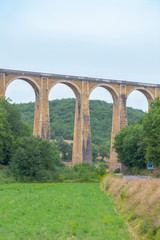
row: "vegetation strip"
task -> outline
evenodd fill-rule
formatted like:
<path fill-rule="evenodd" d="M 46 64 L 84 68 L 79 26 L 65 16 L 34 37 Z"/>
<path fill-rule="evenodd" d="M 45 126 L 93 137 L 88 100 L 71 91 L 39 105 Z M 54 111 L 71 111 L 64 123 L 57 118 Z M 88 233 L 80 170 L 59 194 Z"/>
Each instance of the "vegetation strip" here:
<path fill-rule="evenodd" d="M 138 239 L 159 240 L 160 238 L 160 181 L 157 179 L 137 179 L 133 180 L 123 179 L 119 177 L 107 176 L 103 180 L 102 188 L 111 196 L 114 198 L 120 211 L 127 220 L 133 231 L 137 233 L 141 237 Z"/>
<path fill-rule="evenodd" d="M 111 198 L 102 191 L 97 183 L 64 183 L 30 184 L 19 183 L 15 184 L 4 184 L 0 185 L 0 240 L 25 239 L 58 239 L 78 239 L 101 240 L 105 239 L 126 240 L 130 239 L 129 233 L 123 220 L 114 209 L 115 207 Z"/>

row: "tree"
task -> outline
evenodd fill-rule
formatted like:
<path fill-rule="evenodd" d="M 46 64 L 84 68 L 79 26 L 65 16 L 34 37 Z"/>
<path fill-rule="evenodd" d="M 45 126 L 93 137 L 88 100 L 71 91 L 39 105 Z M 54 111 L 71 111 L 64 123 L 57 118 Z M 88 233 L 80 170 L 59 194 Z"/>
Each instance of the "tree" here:
<path fill-rule="evenodd" d="M 7 121 L 7 113 L 5 109 L 0 106 L 0 164 L 2 164 L 6 165 L 8 162 L 10 158 L 11 148 L 13 141 L 13 135 L 10 126 Z"/>
<path fill-rule="evenodd" d="M 96 161 L 98 156 L 98 147 L 94 144 L 92 142 L 92 155 L 93 161 Z"/>
<path fill-rule="evenodd" d="M 99 149 L 99 153 L 102 158 L 102 162 L 103 161 L 105 156 L 106 157 L 108 158 L 109 157 L 109 153 L 107 147 L 107 145 L 103 145 L 105 144 L 101 145 L 100 145 Z"/>
<path fill-rule="evenodd" d="M 56 148 L 53 148 L 53 145 L 47 141 L 38 137 L 30 136 L 29 137 L 25 137 L 17 138 L 13 146 L 13 151 L 9 166 L 11 170 L 14 175 L 22 180 L 26 179 L 31 181 L 38 180 L 36 181 L 41 180 L 49 175 L 50 179 L 53 172 L 54 173 L 56 168 L 57 162 L 58 164 L 60 160 L 59 155 L 59 153 Z"/>
<path fill-rule="evenodd" d="M 62 159 L 65 160 L 69 161 L 70 160 L 71 162 L 72 158 L 72 150 L 73 146 L 72 144 L 68 144 L 66 141 L 64 141 L 63 137 L 60 137 L 56 139 L 56 144 L 59 150 L 62 154 Z"/>
<path fill-rule="evenodd" d="M 6 165 L 7 165 L 10 159 L 11 155 L 11 151 L 12 145 L 14 141 L 17 137 L 22 136 L 31 135 L 31 133 L 30 129 L 27 124 L 22 121 L 20 111 L 16 105 L 15 104 L 11 104 L 6 100 L 2 97 L 0 99 L 0 150 L 0 163 Z"/>
<path fill-rule="evenodd" d="M 160 97 L 158 97 L 153 101 L 151 102 L 149 112 L 145 114 L 143 122 L 144 136 L 144 140 L 146 144 L 146 157 L 147 161 L 151 161 L 155 166 L 160 166 Z"/>
<path fill-rule="evenodd" d="M 0 106 L 4 109 L 5 109 L 7 113 L 6 117 L 7 123 L 8 124 L 10 125 L 10 128 L 15 139 L 18 137 L 23 136 L 30 135 L 32 134 L 31 129 L 27 124 L 22 121 L 21 113 L 19 108 L 18 108 L 16 104 L 11 104 L 11 100 L 9 98 L 8 101 L 3 98 L 1 98 L 0 101 Z"/>
<path fill-rule="evenodd" d="M 123 129 L 117 134 L 115 138 L 114 147 L 116 151 L 118 154 L 118 158 L 119 162 L 123 163 L 126 167 L 130 168 L 133 167 L 144 168 L 146 167 L 145 152 L 145 144 L 143 140 L 143 126 L 140 124 L 136 124 L 134 125 L 128 126 Z"/>

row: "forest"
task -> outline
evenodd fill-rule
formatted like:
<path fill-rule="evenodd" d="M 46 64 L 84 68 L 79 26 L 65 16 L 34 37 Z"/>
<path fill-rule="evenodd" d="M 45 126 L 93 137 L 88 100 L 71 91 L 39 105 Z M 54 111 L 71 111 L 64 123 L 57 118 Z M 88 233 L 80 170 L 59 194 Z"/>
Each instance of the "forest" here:
<path fill-rule="evenodd" d="M 54 139 L 58 137 L 62 137 L 68 140 L 73 140 L 74 125 L 75 107 L 75 99 L 63 99 L 59 100 L 53 100 L 49 102 L 50 116 L 50 123 L 51 139 Z M 90 113 L 91 133 L 92 143 L 98 144 L 106 141 L 110 141 L 111 136 L 112 118 L 112 114 L 113 104 L 104 101 L 98 100 L 90 100 L 89 104 L 90 108 Z M 29 126 L 33 128 L 34 116 L 34 102 L 18 104 L 22 114 L 22 118 Z M 133 122 L 136 122 L 140 118 L 144 116 L 144 111 L 135 109 L 128 107 L 127 108 L 128 123 L 129 125 Z"/>

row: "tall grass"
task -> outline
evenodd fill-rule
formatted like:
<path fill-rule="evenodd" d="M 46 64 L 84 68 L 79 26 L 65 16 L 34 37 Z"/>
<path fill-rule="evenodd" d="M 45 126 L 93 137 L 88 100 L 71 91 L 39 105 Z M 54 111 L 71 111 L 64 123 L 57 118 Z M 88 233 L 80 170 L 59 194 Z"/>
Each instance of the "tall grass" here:
<path fill-rule="evenodd" d="M 160 240 L 160 179 L 143 179 L 129 180 L 110 176 L 103 178 L 103 189 L 110 195 L 114 198 L 120 210 L 126 217 L 129 223 L 133 230 L 137 232 L 141 239 L 149 239 L 149 240 L 153 239 Z"/>

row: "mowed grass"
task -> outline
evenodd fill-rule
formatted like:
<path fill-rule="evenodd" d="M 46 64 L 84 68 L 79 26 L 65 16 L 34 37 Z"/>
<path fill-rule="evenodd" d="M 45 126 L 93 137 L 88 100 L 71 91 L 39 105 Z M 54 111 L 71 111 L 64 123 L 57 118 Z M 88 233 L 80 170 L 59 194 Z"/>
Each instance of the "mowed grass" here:
<path fill-rule="evenodd" d="M 48 239 L 63 239 L 61 240 L 69 239 L 88 239 L 95 240 L 93 239 L 101 240 L 105 239 L 126 240 L 131 239 L 127 228 L 124 222 L 115 210 L 115 206 L 110 198 L 100 189 L 99 184 L 93 183 L 74 183 L 28 184 L 7 184 L 0 185 L 0 240 L 14 240 L 31 239 L 35 240 Z"/>

